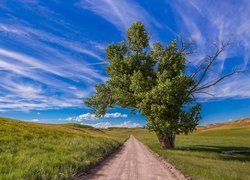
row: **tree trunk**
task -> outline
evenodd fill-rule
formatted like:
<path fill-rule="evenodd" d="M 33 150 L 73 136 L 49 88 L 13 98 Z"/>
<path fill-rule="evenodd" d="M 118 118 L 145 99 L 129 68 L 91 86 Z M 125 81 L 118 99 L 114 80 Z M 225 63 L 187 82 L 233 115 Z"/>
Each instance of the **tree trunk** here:
<path fill-rule="evenodd" d="M 158 137 L 158 139 L 160 143 L 160 147 L 163 149 L 173 149 L 175 144 L 175 135 L 157 135 Z"/>

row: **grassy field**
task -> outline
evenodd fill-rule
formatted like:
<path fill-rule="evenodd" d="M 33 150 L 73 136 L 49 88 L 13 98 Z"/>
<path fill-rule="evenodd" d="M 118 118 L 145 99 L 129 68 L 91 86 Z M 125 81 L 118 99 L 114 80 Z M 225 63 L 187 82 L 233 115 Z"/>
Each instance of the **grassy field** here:
<path fill-rule="evenodd" d="M 46 124 L 30 123 L 2 118 L 0 118 L 0 179 L 69 179 L 79 172 L 84 172 L 99 161 L 105 156 L 109 154 L 121 144 L 127 138 L 129 133 L 127 129 L 120 130 L 115 128 L 104 131 L 87 126 L 73 124 L 59 125 L 50 125 Z"/>
<path fill-rule="evenodd" d="M 187 136 L 181 135 L 176 138 L 176 149 L 169 151 L 161 150 L 156 137 L 154 133 L 150 133 L 146 130 L 138 130 L 133 132 L 133 134 L 155 152 L 166 158 L 184 172 L 189 175 L 194 179 L 205 179 L 224 180 L 239 179 L 250 180 L 250 120 L 241 120 L 228 123 L 211 125 L 199 128 L 197 131 Z M 248 153 L 239 153 L 227 154 L 221 152 L 223 151 L 230 151 L 232 150 L 248 150 Z"/>
<path fill-rule="evenodd" d="M 222 153 L 223 151 L 240 150 L 246 150 L 250 151 L 250 120 L 235 121 L 230 123 L 209 125 L 200 128 L 195 132 L 187 136 L 181 135 L 176 138 L 176 149 L 171 151 L 161 150 L 159 146 L 158 141 L 154 133 L 143 129 L 110 128 L 108 129 L 95 129 L 89 126 L 73 124 L 55 125 L 22 122 L 5 118 L 0 118 L 0 179 L 69 179 L 79 172 L 86 172 L 91 167 L 121 145 L 131 133 L 158 154 L 166 158 L 184 172 L 189 175 L 194 179 L 250 179 L 250 153 L 238 153 L 228 154 Z"/>

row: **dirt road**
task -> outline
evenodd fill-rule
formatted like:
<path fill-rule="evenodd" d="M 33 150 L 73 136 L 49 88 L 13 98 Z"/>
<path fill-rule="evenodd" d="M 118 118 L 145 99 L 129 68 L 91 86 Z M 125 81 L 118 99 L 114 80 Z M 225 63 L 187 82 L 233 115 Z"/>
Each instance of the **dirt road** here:
<path fill-rule="evenodd" d="M 130 138 L 126 141 L 121 150 L 102 163 L 102 164 L 93 171 L 94 173 L 84 177 L 80 177 L 79 179 L 88 179 L 109 180 L 160 180 L 185 179 L 184 175 L 179 171 L 169 164 L 168 165 L 164 164 L 154 155 L 140 142 L 131 135 Z"/>

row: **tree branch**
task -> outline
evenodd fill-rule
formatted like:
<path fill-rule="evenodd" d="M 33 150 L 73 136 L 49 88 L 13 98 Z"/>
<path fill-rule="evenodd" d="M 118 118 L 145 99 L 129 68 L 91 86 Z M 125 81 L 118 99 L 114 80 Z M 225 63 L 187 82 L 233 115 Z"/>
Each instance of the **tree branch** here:
<path fill-rule="evenodd" d="M 181 54 L 183 54 L 188 55 L 193 53 L 193 48 L 192 50 L 193 44 L 194 44 L 192 40 L 191 40 L 187 42 L 185 41 L 183 37 L 180 37 L 181 48 L 180 48 L 178 52 Z"/>
<path fill-rule="evenodd" d="M 235 74 L 237 74 L 245 71 L 234 71 L 230 73 L 229 73 L 218 78 L 211 81 L 196 89 L 196 91 L 199 91 L 205 89 L 210 88 L 210 87 L 215 85 L 224 79 Z"/>
<path fill-rule="evenodd" d="M 208 92 L 202 91 L 198 91 L 195 93 L 206 94 L 212 96 L 214 96 L 214 94 Z"/>
<path fill-rule="evenodd" d="M 199 74 L 201 72 L 201 76 L 200 77 L 195 84 L 189 91 L 189 95 L 194 93 L 199 90 L 196 89 L 200 89 L 199 86 L 202 82 L 210 69 L 218 57 L 229 44 L 230 46 L 231 42 L 229 40 L 227 43 L 221 42 L 221 46 L 219 47 L 214 43 L 212 43 L 216 50 L 215 54 L 213 56 L 209 56 L 209 54 L 205 60 L 206 61 L 208 61 L 208 64 L 203 68 L 203 63 L 197 68 L 196 72 L 192 75 L 190 76 L 193 78 Z M 220 81 L 224 79 L 225 77 L 222 78 L 222 79 L 217 82 L 216 83 L 216 84 Z M 230 75 L 226 75 L 227 78 Z M 203 73 L 202 70 L 202 69 L 204 69 Z M 204 87 L 203 89 L 205 89 Z"/>

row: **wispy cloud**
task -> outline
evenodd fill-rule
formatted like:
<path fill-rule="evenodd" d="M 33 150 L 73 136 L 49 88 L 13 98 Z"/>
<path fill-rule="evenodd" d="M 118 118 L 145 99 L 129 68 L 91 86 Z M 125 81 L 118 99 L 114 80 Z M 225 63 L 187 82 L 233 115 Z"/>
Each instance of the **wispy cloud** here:
<path fill-rule="evenodd" d="M 211 41 L 215 41 L 218 43 L 224 40 L 232 40 L 235 44 L 229 55 L 232 56 L 243 53 L 244 55 L 249 54 L 247 50 L 250 46 L 249 39 L 250 41 L 250 30 L 250 26 L 247 19 L 249 19 L 250 15 L 249 9 L 250 5 L 249 1 L 245 0 L 240 0 L 235 4 L 228 1 L 219 1 L 215 3 L 211 1 L 207 1 L 191 0 L 186 3 L 178 0 L 173 3 L 168 3 L 176 12 L 176 21 L 180 29 L 182 34 L 188 34 L 195 39 L 199 46 L 199 50 L 210 50 L 206 48 Z M 225 60 L 227 56 L 224 56 L 224 60 Z"/>
<path fill-rule="evenodd" d="M 12 26 L 0 24 L 0 32 L 5 32 L 1 36 L 5 37 L 6 36 L 11 39 L 13 38 L 25 47 L 29 47 L 31 54 L 25 54 L 11 49 L 3 48 L 3 45 L 0 45 L 0 82 L 1 80 L 0 88 L 3 94 L 0 103 L 0 111 L 17 110 L 25 111 L 35 109 L 50 109 L 66 107 L 76 107 L 82 104 L 83 98 L 89 96 L 94 90 L 93 86 L 88 85 L 94 83 L 106 81 L 104 80 L 108 79 L 93 68 L 97 67 L 91 67 L 91 64 L 98 63 L 102 66 L 100 62 L 101 58 L 99 49 L 95 53 L 93 49 L 89 48 L 89 50 L 83 46 L 81 44 L 57 37 L 42 31 L 20 26 Z M 84 54 L 95 59 L 94 63 L 88 62 L 80 56 L 77 59 L 70 54 L 72 51 L 78 54 Z M 54 43 L 65 49 L 59 49 L 48 43 Z"/>
<path fill-rule="evenodd" d="M 82 98 L 94 91 L 89 87 L 84 90 L 75 87 L 76 83 L 70 82 L 75 80 L 83 84 L 87 83 L 83 80 L 89 79 L 92 80 L 98 76 L 102 79 L 103 78 L 99 75 L 96 76 L 94 71 L 85 67 L 82 68 L 88 73 L 94 72 L 90 75 L 85 73 L 86 78 L 84 77 L 84 73 L 80 74 L 78 78 L 77 74 L 81 73 L 72 68 L 71 70 L 70 67 L 60 67 L 52 66 L 49 64 L 40 63 L 43 61 L 22 54 L 11 51 L 0 49 L 0 67 L 4 73 L 0 78 L 2 81 L 1 87 L 9 91 L 16 92 L 20 98 L 27 98 L 31 96 L 33 92 L 46 94 L 46 91 L 58 91 L 66 93 L 72 97 L 72 95 L 78 98 Z M 41 87 L 46 85 L 46 88 L 41 89 Z M 26 92 L 27 96 L 21 95 Z M 64 78 L 65 79 L 57 78 L 56 76 Z M 28 80 L 33 80 L 27 83 Z M 72 87 L 74 89 L 72 92 Z"/>
<path fill-rule="evenodd" d="M 125 30 L 135 21 L 140 20 L 144 23 L 154 39 L 160 40 L 156 36 L 166 30 L 166 25 L 160 20 L 155 18 L 151 8 L 142 7 L 142 3 L 130 0 L 102 0 L 98 1 L 86 0 L 77 0 L 75 4 L 67 1 L 66 6 L 60 1 L 52 1 L 61 8 L 55 9 L 47 2 L 31 0 L 27 1 L 18 1 L 14 4 L 8 1 L 0 1 L 0 8 L 4 15 L 0 17 L 0 95 L 0 111 L 8 111 L 15 110 L 28 111 L 34 109 L 54 109 L 68 107 L 78 107 L 83 104 L 83 98 L 91 95 L 94 91 L 94 84 L 107 81 L 107 77 L 104 71 L 106 65 L 104 51 L 106 46 L 112 39 L 112 34 L 106 37 L 100 36 L 100 30 L 78 17 L 82 15 L 87 18 L 91 16 L 99 16 L 98 20 L 107 22 L 107 29 L 103 33 L 108 35 L 108 28 L 113 32 L 112 25 L 124 35 Z M 249 20 L 250 16 L 249 8 L 250 4 L 247 0 L 242 0 L 235 6 L 225 0 L 214 3 L 207 1 L 190 0 L 186 3 L 178 0 L 166 4 L 171 6 L 176 16 L 173 24 L 178 26 L 181 34 L 193 37 L 197 42 L 202 52 L 211 50 L 207 45 L 211 38 L 218 42 L 229 37 L 236 41 L 236 45 L 224 53 L 216 67 L 216 75 L 230 70 L 232 64 L 240 63 L 243 68 L 249 68 L 250 30 Z M 226 81 L 211 90 L 217 97 L 224 98 L 236 97 L 241 98 L 249 97 L 250 87 L 247 85 L 250 77 L 242 75 Z M 106 114 L 106 118 L 113 118 L 116 114 L 110 115 Z M 235 60 L 234 56 L 241 56 Z M 70 12 L 70 17 L 65 12 Z"/>
<path fill-rule="evenodd" d="M 41 97 L 29 99 L 23 98 L 18 97 L 18 95 L 9 95 L 1 97 L 0 102 L 0 110 L 1 112 L 12 111 L 28 111 L 36 109 L 37 110 L 43 110 L 56 109 L 67 108 L 78 107 L 82 104 L 82 100 L 81 99 L 71 98 L 64 98 L 59 96 L 55 96 L 49 97 L 45 95 Z"/>
<path fill-rule="evenodd" d="M 216 86 L 209 89 L 209 92 L 215 96 L 205 95 L 207 94 L 201 94 L 198 96 L 197 97 L 202 101 L 207 101 L 224 99 L 233 98 L 241 98 L 239 99 L 249 98 L 250 96 L 250 85 L 249 81 L 250 77 L 249 74 L 238 74 L 229 79 L 227 79 L 221 83 L 220 83 Z"/>
<path fill-rule="evenodd" d="M 167 2 L 176 13 L 175 16 L 175 21 L 179 27 L 181 35 L 189 36 L 195 40 L 198 46 L 199 53 L 190 57 L 190 59 L 194 65 L 200 61 L 205 54 L 212 52 L 211 40 L 218 44 L 222 41 L 233 40 L 233 45 L 225 50 L 218 59 L 219 60 L 214 67 L 214 71 L 209 74 L 208 80 L 216 76 L 229 71 L 235 66 L 238 66 L 244 69 L 250 68 L 249 59 L 250 55 L 249 51 L 250 47 L 250 26 L 248 22 L 250 17 L 250 10 L 249 12 L 250 4 L 248 0 L 241 0 L 234 3 L 227 1 L 207 1 L 191 0 L 184 4 L 181 0 L 177 0 L 172 3 Z M 250 87 L 245 84 L 249 81 L 249 76 L 245 75 L 241 75 L 231 78 L 231 79 L 219 84 L 215 87 L 210 89 L 210 92 L 214 94 L 214 97 L 204 95 L 207 99 L 224 98 L 243 98 L 241 97 L 249 98 Z"/>
<path fill-rule="evenodd" d="M 84 0 L 79 4 L 85 9 L 87 9 L 91 11 L 100 16 L 118 28 L 119 30 L 124 31 L 134 22 L 139 20 L 144 22 L 144 23 L 150 27 L 151 26 L 161 27 L 162 25 L 152 16 L 142 7 L 137 3 L 135 1 L 127 0 L 118 0 L 120 1 L 112 0 L 104 0 L 96 1 L 88 0 Z"/>
<path fill-rule="evenodd" d="M 145 9 L 138 3 L 136 1 L 130 0 L 101 0 L 97 1 L 89 0 L 81 0 L 77 5 L 92 12 L 101 17 L 113 25 L 120 31 L 125 35 L 126 30 L 131 26 L 133 22 L 139 21 L 143 22 L 149 32 L 150 36 L 150 45 L 159 40 L 157 29 L 164 29 L 171 32 L 172 33 L 176 34 L 171 28 L 166 25 L 163 26 L 161 22 L 159 21 Z"/>
<path fill-rule="evenodd" d="M 59 46 L 75 51 L 79 53 L 82 53 L 97 59 L 100 60 L 104 59 L 93 50 L 91 50 L 89 44 L 83 44 L 78 41 L 69 41 L 69 39 L 67 39 L 53 35 L 47 32 L 36 29 L 18 24 L 19 25 L 12 26 L 14 25 L 0 24 L 0 33 L 1 31 L 6 33 L 10 36 L 14 36 L 19 35 L 20 37 L 18 38 L 31 39 L 35 39 L 41 41 L 46 41 L 50 43 L 55 43 Z M 92 42 L 94 48 L 95 47 L 99 48 L 102 46 Z M 87 46 L 89 47 L 84 47 Z"/>

